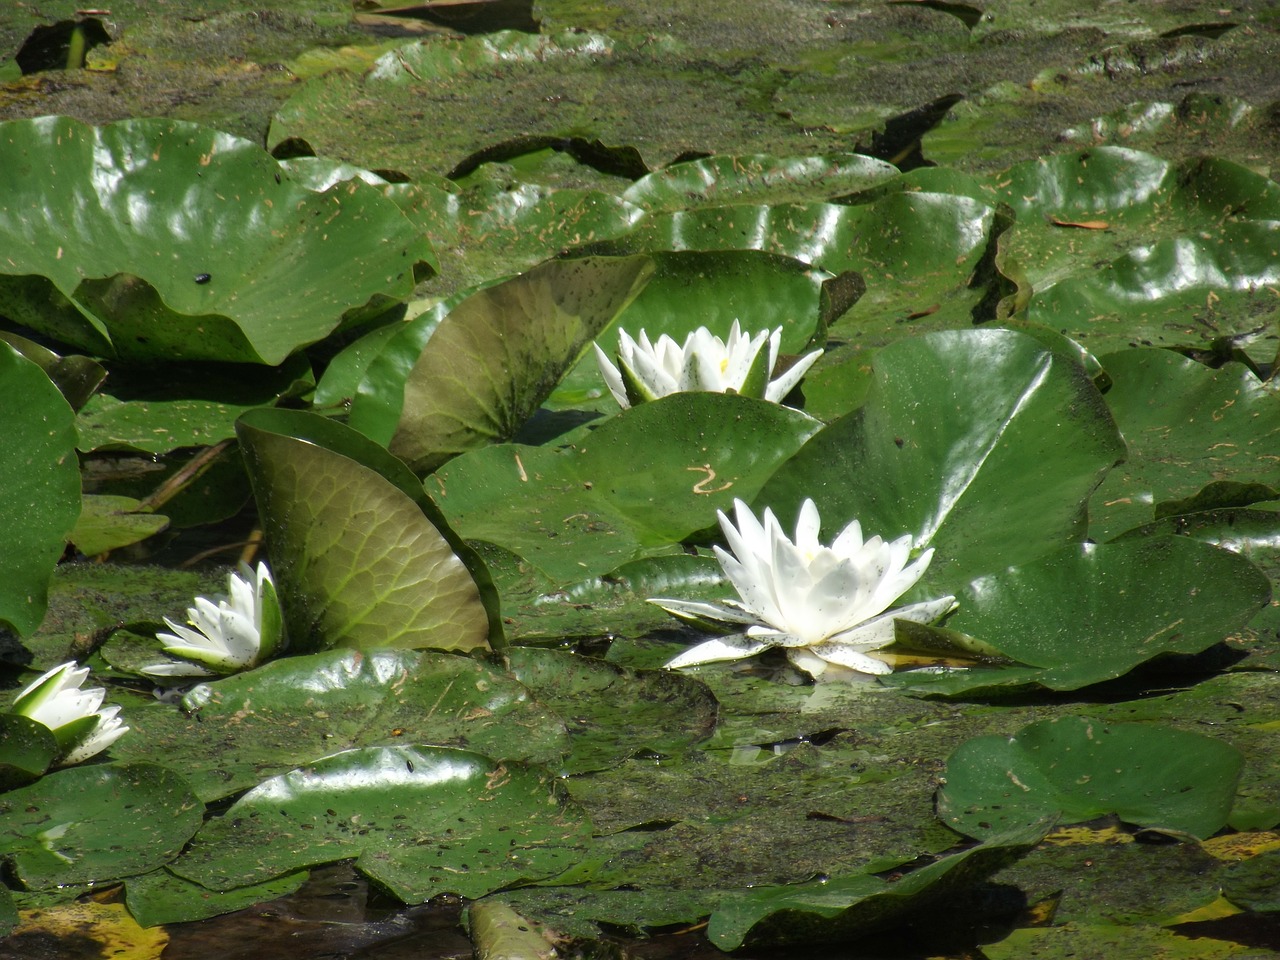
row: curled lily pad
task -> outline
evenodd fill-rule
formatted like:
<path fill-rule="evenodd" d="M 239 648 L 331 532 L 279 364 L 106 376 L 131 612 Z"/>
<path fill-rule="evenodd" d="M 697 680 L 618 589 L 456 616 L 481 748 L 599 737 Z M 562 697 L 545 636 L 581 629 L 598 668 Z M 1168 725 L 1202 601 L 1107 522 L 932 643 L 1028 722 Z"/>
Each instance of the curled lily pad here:
<path fill-rule="evenodd" d="M 266 152 L 251 142 L 181 121 L 149 119 L 92 127 L 67 117 L 45 117 L 0 125 L 0 164 L 7 172 L 0 194 L 0 232 L 10 253 L 0 274 L 0 302 L 8 316 L 42 333 L 95 353 L 143 360 L 184 358 L 276 364 L 300 347 L 322 339 L 348 316 L 412 294 L 415 267 L 434 262 L 429 242 L 374 186 L 347 180 L 320 194 L 292 181 Z"/>
<path fill-rule="evenodd" d="M 353 430 L 309 413 L 263 410 L 243 417 L 238 428 L 272 554 L 292 649 L 306 652 L 339 645 L 361 648 L 401 647 L 461 650 L 484 649 L 501 638 L 496 601 L 482 564 L 455 538 L 402 463 Z"/>
<path fill-rule="evenodd" d="M 388 448 L 419 473 L 429 473 L 458 453 L 487 442 L 510 438 L 550 394 L 563 373 L 573 364 L 586 346 L 637 293 L 652 269 L 645 257 L 616 259 L 596 258 L 551 262 L 504 283 L 483 289 L 456 306 L 440 323 L 405 381 L 403 410 Z"/>
<path fill-rule="evenodd" d="M 0 408 L 6 411 L 6 440 L 0 453 L 0 488 L 5 492 L 0 501 L 0 529 L 5 530 L 6 546 L 0 553 L 0 619 L 24 634 L 34 631 L 40 624 L 46 609 L 47 585 L 80 512 L 80 472 L 74 450 L 76 441 L 71 408 L 45 372 L 6 343 L 0 343 Z"/>
<path fill-rule="evenodd" d="M 560 874 L 584 855 L 591 825 L 547 775 L 514 763 L 501 764 L 471 752 L 426 746 L 368 748 L 343 752 L 267 781 L 245 795 L 201 830 L 184 856 L 172 866 L 176 874 L 219 891 L 264 881 L 307 866 L 355 857 L 357 867 L 407 903 L 420 903 L 446 891 L 475 899 L 501 887 Z"/>
<path fill-rule="evenodd" d="M 951 827 L 972 836 L 988 837 L 1056 813 L 1070 824 L 1112 813 L 1136 825 L 1207 838 L 1226 824 L 1243 764 L 1241 753 L 1221 740 L 1167 727 L 1139 724 L 1109 725 L 1084 717 L 1065 717 L 1031 724 L 1011 736 L 984 736 L 964 743 L 948 760 L 945 783 L 938 794 L 938 816 Z"/>

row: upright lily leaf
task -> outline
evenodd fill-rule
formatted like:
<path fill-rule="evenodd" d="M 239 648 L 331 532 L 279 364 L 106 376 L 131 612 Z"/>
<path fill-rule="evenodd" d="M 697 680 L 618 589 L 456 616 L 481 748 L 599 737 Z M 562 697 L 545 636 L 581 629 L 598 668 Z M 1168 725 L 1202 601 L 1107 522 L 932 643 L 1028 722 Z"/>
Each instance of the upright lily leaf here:
<path fill-rule="evenodd" d="M 938 816 L 950 826 L 967 835 L 983 838 L 1036 821 L 1057 812 L 1070 824 L 1112 813 L 1133 824 L 1206 838 L 1225 826 L 1244 759 L 1237 750 L 1221 740 L 1167 727 L 1133 724 L 1109 726 L 1085 717 L 1065 717 L 1031 724 L 1011 736 L 983 736 L 964 743 L 948 760 L 945 783 L 938 795 Z"/>
<path fill-rule="evenodd" d="M 1160 350 L 1126 350 L 1100 358 L 1113 383 L 1105 398 L 1128 444 L 1129 454 L 1124 463 L 1108 476 L 1090 501 L 1090 534 L 1098 540 L 1109 539 L 1156 518 L 1162 502 L 1188 498 L 1215 481 L 1274 483 L 1277 476 L 1275 455 L 1280 446 L 1280 394 L 1273 383 L 1263 383 L 1242 364 L 1229 364 L 1216 371 L 1172 352 Z"/>
<path fill-rule="evenodd" d="M 6 122 L 0 129 L 0 167 L 7 172 L 0 190 L 0 237 L 8 254 L 0 274 L 0 303 L 8 316 L 46 335 L 97 353 L 140 359 L 213 359 L 275 364 L 300 347 L 323 338 L 351 313 L 412 294 L 415 266 L 434 261 L 428 241 L 376 187 L 346 180 L 319 194 L 283 175 L 274 159 L 254 143 L 181 121 L 149 119 L 92 127 L 63 116 Z"/>
<path fill-rule="evenodd" d="M 559 874 L 581 859 L 590 838 L 591 825 L 548 776 L 514 763 L 500 764 L 472 752 L 427 746 L 348 750 L 268 781 L 243 796 L 221 817 L 208 822 L 173 869 L 177 874 L 219 891 L 260 882 L 301 868 L 354 857 L 358 868 L 407 903 L 420 903 L 446 891 L 475 899 L 502 887 Z"/>
<path fill-rule="evenodd" d="M 0 552 L 0 619 L 24 635 L 37 629 L 46 610 L 48 581 L 65 547 L 67 537 L 75 524 L 81 508 L 79 468 L 75 453 L 74 415 L 61 393 L 41 368 L 16 352 L 9 344 L 0 342 L 0 409 L 5 411 L 6 439 L 0 451 L 0 530 L 4 530 L 5 546 Z"/>
<path fill-rule="evenodd" d="M 459 649 L 485 649 L 500 638 L 496 601 L 478 559 L 470 569 L 457 552 L 466 552 L 431 509 L 402 464 L 355 431 L 314 415 L 265 410 L 248 414 L 237 425 L 271 553 L 292 650 L 309 652 L 335 646 Z"/>
<path fill-rule="evenodd" d="M 913 871 L 891 883 L 871 874 L 859 874 L 800 884 L 758 888 L 725 896 L 710 918 L 707 937 L 724 951 L 734 950 L 746 943 L 765 944 L 840 942 L 888 927 L 908 914 L 923 915 L 931 906 L 978 882 L 1025 854 L 1045 835 L 1052 821 L 1044 818 L 1038 822 L 1018 826 L 988 838 L 986 842 Z"/>
<path fill-rule="evenodd" d="M 797 411 L 775 404 L 736 395 L 709 393 L 679 393 L 629 409 L 605 422 L 577 445 L 561 449 L 510 444 L 487 447 L 459 457 L 427 481 L 443 510 L 462 537 L 496 544 L 527 559 L 560 585 L 610 572 L 625 561 L 672 550 L 677 542 L 715 524 L 717 509 L 729 510 L 735 497 L 752 498 L 769 475 L 819 429 L 820 423 Z"/>
<path fill-rule="evenodd" d="M 538 408 L 585 347 L 636 294 L 651 269 L 645 258 L 553 261 L 505 283 L 479 291 L 453 309 L 438 326 L 405 383 L 404 409 L 389 448 L 419 473 L 431 472 L 456 454 L 493 440 L 508 438 Z"/>
<path fill-rule="evenodd" d="M 1029 560 L 1082 538 L 1085 526 L 1084 503 L 1106 471 L 1124 455 L 1124 445 L 1100 395 L 1082 369 L 1022 334 L 1005 330 L 941 332 L 893 344 L 874 356 L 873 379 L 865 405 L 821 431 L 768 482 L 757 503 L 774 507 L 787 526 L 806 497 L 815 499 L 829 536 L 857 518 L 865 532 L 890 538 L 911 532 L 918 547 L 933 546 L 937 552 L 923 582 L 931 595 L 957 589 L 975 577 Z"/>
<path fill-rule="evenodd" d="M 908 685 L 920 692 L 952 694 L 1037 683 L 1054 690 L 1070 690 L 1117 677 L 1161 654 L 1199 653 L 1244 627 L 1271 598 L 1269 579 L 1245 557 L 1188 537 L 1150 537 L 1100 545 L 1080 544 L 973 580 L 956 592 L 960 607 L 946 627 L 987 643 L 1003 654 L 1037 670 L 980 667 L 943 675 L 901 674 L 890 682 Z"/>
<path fill-rule="evenodd" d="M 53 773 L 31 785 L 0 795 L 0 855 L 9 859 L 18 878 L 29 888 L 38 890 L 132 875 L 154 869 L 175 857 L 200 825 L 204 809 L 179 775 L 152 763 L 123 763 L 75 767 Z"/>
<path fill-rule="evenodd" d="M 335 650 L 301 657 L 284 657 L 254 671 L 197 687 L 184 700 L 182 710 L 159 702 L 126 712 L 132 734 L 113 745 L 113 757 L 163 756 L 166 762 L 183 768 L 196 794 L 205 802 L 227 796 L 305 763 L 342 750 L 405 742 L 426 742 L 472 750 L 499 759 L 557 762 L 566 749 L 564 725 L 533 700 L 529 690 L 506 674 L 468 657 L 428 652 Z"/>

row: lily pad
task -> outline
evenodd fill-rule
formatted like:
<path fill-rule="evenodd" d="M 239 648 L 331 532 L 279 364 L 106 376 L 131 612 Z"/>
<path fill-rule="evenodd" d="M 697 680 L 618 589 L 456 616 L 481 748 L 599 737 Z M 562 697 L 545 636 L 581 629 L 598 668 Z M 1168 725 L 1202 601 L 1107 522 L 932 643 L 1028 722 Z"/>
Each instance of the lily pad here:
<path fill-rule="evenodd" d="M 786 528 L 793 527 L 795 515 L 806 496 L 815 500 L 828 538 L 856 517 L 867 534 L 892 538 L 910 532 L 917 547 L 937 550 L 918 592 L 931 596 L 958 591 L 976 577 L 1028 561 L 1084 537 L 1084 502 L 1108 469 L 1124 455 L 1124 445 L 1100 395 L 1080 366 L 1046 350 L 1030 336 L 1006 330 L 940 332 L 892 344 L 872 359 L 873 379 L 864 406 L 827 426 L 776 472 L 756 502 L 773 507 Z"/>
<path fill-rule="evenodd" d="M 0 500 L 0 528 L 6 532 L 6 548 L 0 552 L 0 619 L 24 635 L 36 630 L 44 616 L 47 602 L 47 585 L 81 509 L 79 468 L 75 453 L 75 435 L 72 412 L 62 394 L 40 367 L 18 354 L 8 343 L 0 343 L 0 407 L 7 411 L 7 437 L 0 456 L 0 488 L 6 492 Z"/>
<path fill-rule="evenodd" d="M 642 291 L 594 339 L 611 359 L 617 356 L 620 330 L 637 337 L 642 328 L 653 342 L 665 333 L 678 343 L 703 325 L 720 338 L 726 338 L 735 319 L 746 334 L 781 328 L 780 355 L 797 354 L 822 344 L 826 334 L 821 315 L 823 285 L 832 275 L 794 259 L 752 251 L 660 252 L 649 255 L 655 270 Z M 587 350 L 544 405 L 548 409 L 596 410 L 610 415 L 618 409 L 601 376 L 594 350 Z"/>
<path fill-rule="evenodd" d="M 83 510 L 69 538 L 79 551 L 87 556 L 96 556 L 117 548 L 138 542 L 163 530 L 168 526 L 168 518 L 155 513 L 137 510 L 140 502 L 130 497 L 86 495 L 83 500 Z"/>
<path fill-rule="evenodd" d="M 715 524 L 717 509 L 729 509 L 735 497 L 752 498 L 766 478 L 821 426 L 802 413 L 766 401 L 728 394 L 681 393 L 629 409 L 603 423 L 577 445 L 566 449 L 504 445 L 486 447 L 457 458 L 428 481 L 442 510 L 463 537 L 494 543 L 527 559 L 560 585 L 609 572 L 625 561 L 669 551 L 680 540 Z"/>
<path fill-rule="evenodd" d="M 686 210 L 699 205 L 720 206 L 766 200 L 770 203 L 798 202 L 827 199 L 857 192 L 898 174 L 897 169 L 885 161 L 857 154 L 835 154 L 818 157 L 777 157 L 758 154 L 741 156 L 715 156 L 673 164 L 640 178 L 622 194 L 622 198 L 652 213 Z"/>
<path fill-rule="evenodd" d="M 469 567 L 457 554 L 465 551 L 425 500 L 404 465 L 354 430 L 308 413 L 262 410 L 244 417 L 237 426 L 272 555 L 291 648 L 304 653 L 337 645 L 361 648 L 402 647 L 462 650 L 487 649 L 491 640 L 501 642 L 496 602 L 478 559 Z M 365 464 L 380 464 L 383 474 Z"/>
<path fill-rule="evenodd" d="M 440 323 L 405 381 L 403 409 L 388 448 L 420 474 L 431 472 L 458 453 L 494 440 L 509 439 L 542 403 L 586 346 L 636 294 L 651 270 L 646 258 L 610 259 L 590 258 L 553 262 L 504 283 L 481 290 L 455 307 Z"/>
<path fill-rule="evenodd" d="M 939 674 L 905 673 L 887 681 L 920 692 L 955 695 L 1021 687 L 1033 683 L 1055 690 L 1072 690 L 1125 675 L 1136 666 L 1162 654 L 1197 654 L 1244 627 L 1271 598 L 1269 579 L 1243 556 L 1185 537 L 1154 537 L 1101 545 L 1083 544 L 975 580 L 956 592 L 960 607 L 945 628 L 982 641 L 1021 664 L 1040 669 L 979 667 Z"/>
<path fill-rule="evenodd" d="M 1099 540 L 1110 539 L 1161 515 L 1161 504 L 1190 497 L 1212 482 L 1274 483 L 1276 475 L 1275 451 L 1280 444 L 1280 396 L 1273 384 L 1261 381 L 1242 364 L 1229 364 L 1215 371 L 1168 350 L 1129 350 L 1106 355 L 1101 359 L 1113 384 L 1105 397 L 1130 450 L 1125 462 L 1107 477 L 1090 501 L 1090 535 Z"/>
<path fill-rule="evenodd" d="M 4 712 L 0 716 L 0 791 L 32 781 L 44 774 L 59 752 L 58 745 L 51 730 L 44 724 L 20 715 Z"/>
<path fill-rule="evenodd" d="M 221 816 L 205 825 L 172 871 L 215 890 L 226 890 L 270 879 L 300 868 L 355 857 L 356 867 L 407 903 L 420 903 L 445 892 L 476 899 L 499 888 L 560 874 L 584 855 L 591 827 L 576 806 L 562 797 L 552 778 L 514 763 L 501 764 L 471 752 L 428 746 L 404 746 L 348 750 L 270 780 L 244 795 Z"/>
<path fill-rule="evenodd" d="M 716 699 L 697 679 L 666 671 L 637 671 L 563 651 L 516 647 L 505 655 L 511 672 L 542 702 L 566 718 L 570 734 L 571 751 L 559 767 L 560 776 L 573 775 L 608 768 L 636 755 L 656 759 L 685 751 L 714 731 L 717 709 Z"/>
<path fill-rule="evenodd" d="M 125 884 L 126 903 L 130 912 L 142 927 L 199 920 L 232 912 L 293 893 L 307 880 L 306 872 L 290 873 L 263 883 L 240 887 L 230 891 L 212 891 L 163 869 L 128 879 Z"/>
<path fill-rule="evenodd" d="M 908 915 L 925 913 L 931 904 L 953 896 L 964 887 L 973 885 L 1029 851 L 1044 835 L 1053 821 L 1046 819 L 1031 824 L 1018 826 L 989 837 L 982 845 L 948 856 L 890 882 L 868 873 L 786 886 L 766 887 L 728 894 L 712 914 L 706 935 L 721 950 L 733 950 L 747 943 L 761 945 L 806 942 L 840 942 L 884 928 Z"/>
<path fill-rule="evenodd" d="M 938 794 L 938 815 L 950 826 L 973 837 L 989 837 L 1058 812 L 1068 824 L 1112 813 L 1138 826 L 1206 838 L 1226 825 L 1243 763 L 1240 753 L 1220 740 L 1166 727 L 1134 724 L 1108 726 L 1083 717 L 1067 717 L 1030 724 L 1012 737 L 984 736 L 964 744 L 948 760 L 945 783 Z"/>
<path fill-rule="evenodd" d="M 97 354 L 139 359 L 211 359 L 276 364 L 298 348 L 323 338 L 348 316 L 412 293 L 415 267 L 434 262 L 430 245 L 378 189 L 348 180 L 320 194 L 292 182 L 258 144 L 175 120 L 130 120 L 95 128 L 66 117 L 46 117 L 0 126 L 0 165 L 8 172 L 0 198 L 0 233 L 10 251 L 0 282 L 0 303 L 10 317 L 42 333 Z"/>
<path fill-rule="evenodd" d="M 528 690 L 508 676 L 467 657 L 407 651 L 356 652 L 335 650 L 303 657 L 285 657 L 253 671 L 196 688 L 185 698 L 183 711 L 164 703 L 126 711 L 132 734 L 113 745 L 113 754 L 122 757 L 158 756 L 183 769 L 197 794 L 206 801 L 224 797 L 306 762 L 343 750 L 404 742 L 428 742 L 471 749 L 498 758 L 556 762 L 566 749 L 564 723 L 533 702 Z"/>
<path fill-rule="evenodd" d="M 204 810 L 180 775 L 153 763 L 124 763 L 76 767 L 49 774 L 34 784 L 0 795 L 0 851 L 24 885 L 37 890 L 145 873 L 173 859 L 200 825 Z"/>

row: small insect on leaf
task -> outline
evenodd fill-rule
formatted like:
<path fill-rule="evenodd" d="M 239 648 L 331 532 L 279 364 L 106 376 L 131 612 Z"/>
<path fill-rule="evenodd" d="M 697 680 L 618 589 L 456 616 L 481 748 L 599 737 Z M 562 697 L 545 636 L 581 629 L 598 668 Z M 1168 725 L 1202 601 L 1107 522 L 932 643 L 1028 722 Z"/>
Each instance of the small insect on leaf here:
<path fill-rule="evenodd" d="M 211 274 L 206 273 L 195 274 L 194 282 L 201 285 L 208 284 L 211 280 Z"/>

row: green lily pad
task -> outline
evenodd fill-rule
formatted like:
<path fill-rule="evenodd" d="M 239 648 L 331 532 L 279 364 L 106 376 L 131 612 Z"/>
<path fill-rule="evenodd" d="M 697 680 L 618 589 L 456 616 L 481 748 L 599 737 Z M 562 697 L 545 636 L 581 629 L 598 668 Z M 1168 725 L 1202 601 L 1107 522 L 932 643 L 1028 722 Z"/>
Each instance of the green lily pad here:
<path fill-rule="evenodd" d="M 73 409 L 79 411 L 95 392 L 106 376 L 106 371 L 101 364 L 87 357 L 74 355 L 61 356 L 33 341 L 10 332 L 0 331 L 0 339 L 26 358 L 41 367 L 58 388 Z"/>
<path fill-rule="evenodd" d="M 1244 760 L 1237 750 L 1220 740 L 1172 728 L 1135 724 L 1109 726 L 1084 717 L 1067 717 L 1030 724 L 1011 737 L 991 736 L 976 738 L 961 746 L 948 760 L 945 783 L 938 793 L 938 816 L 951 827 L 973 837 L 988 837 L 1058 812 L 1067 823 L 1085 821 L 1111 813 L 1139 826 L 1206 838 L 1225 826 Z"/>
<path fill-rule="evenodd" d="M 637 338 L 642 328 L 653 342 L 665 333 L 680 344 L 696 329 L 705 326 L 715 335 L 725 339 L 735 319 L 745 334 L 781 328 L 780 355 L 804 353 L 810 345 L 821 346 L 825 329 L 820 317 L 823 285 L 832 275 L 794 259 L 750 250 L 662 252 L 649 255 L 655 270 L 642 291 L 594 339 L 615 363 L 621 329 Z M 612 415 L 619 408 L 604 384 L 594 350 L 587 350 L 547 400 L 546 409 L 594 410 Z"/>
<path fill-rule="evenodd" d="M 1270 599 L 1271 589 L 1267 577 L 1243 556 L 1185 537 L 1154 537 L 1100 545 L 1086 544 L 1067 548 L 1029 563 L 979 578 L 956 592 L 960 607 L 945 629 L 976 638 L 1016 661 L 1038 669 L 979 667 L 937 675 L 901 674 L 889 681 L 922 692 L 952 695 L 1038 684 L 1053 690 L 1070 690 L 1125 675 L 1134 667 L 1164 653 L 1199 653 L 1244 627 Z"/>
<path fill-rule="evenodd" d="M 95 353 L 143 360 L 206 359 L 276 364 L 300 347 L 323 338 L 347 317 L 412 292 L 415 266 L 434 261 L 429 244 L 391 201 L 363 182 L 346 181 L 321 194 L 292 182 L 257 144 L 185 122 L 150 118 L 92 127 L 64 116 L 7 122 L 0 130 L 0 164 L 8 173 L 0 199 L 0 233 L 10 251 L 0 282 L 0 302 L 10 317 L 42 333 Z"/>
<path fill-rule="evenodd" d="M 636 755 L 657 759 L 685 751 L 711 734 L 716 724 L 717 700 L 699 680 L 667 671 L 637 671 L 566 652 L 525 647 L 509 650 L 506 657 L 511 672 L 543 703 L 567 719 L 571 749 L 558 771 L 563 777 L 608 768 Z"/>
<path fill-rule="evenodd" d="M 157 455 L 185 447 L 205 447 L 235 437 L 235 419 L 252 408 L 275 405 L 282 397 L 295 397 L 309 390 L 314 382 L 308 362 L 302 357 L 294 357 L 276 369 L 233 365 L 170 365 L 163 380 L 152 371 L 114 371 L 108 388 L 92 397 L 76 417 L 81 451 L 141 451 Z"/>
<path fill-rule="evenodd" d="M 85 495 L 81 514 L 69 538 L 81 553 L 91 557 L 143 540 L 165 529 L 169 525 L 166 517 L 152 512 L 138 511 L 139 501 L 128 497 L 93 495 Z"/>
<path fill-rule="evenodd" d="M 1023 960 L 1028 957 L 1041 957 L 1050 960 L 1087 956 L 1100 956 L 1128 960 L 1158 957 L 1162 960 L 1230 960 L 1234 957 L 1244 960 L 1255 960 L 1260 954 L 1248 946 L 1225 939 L 1216 939 L 1202 935 L 1185 936 L 1151 924 L 1125 924 L 1078 921 L 1047 927 L 1016 929 L 997 943 L 982 945 L 983 954 L 991 960 Z"/>
<path fill-rule="evenodd" d="M 464 656 L 406 651 L 355 652 L 334 650 L 308 656 L 283 658 L 248 673 L 200 686 L 186 697 L 183 711 L 163 703 L 125 711 L 132 733 L 112 746 L 115 757 L 164 756 L 165 762 L 183 770 L 198 796 L 207 801 L 226 796 L 306 762 L 343 750 L 406 742 L 427 742 L 470 749 L 503 759 L 557 762 L 566 750 L 564 723 L 533 702 L 528 690 L 505 674 Z"/>
<path fill-rule="evenodd" d="M 0 791 L 32 781 L 44 774 L 59 752 L 58 744 L 51 730 L 42 723 L 17 714 L 2 712 L 0 716 Z"/>
<path fill-rule="evenodd" d="M 1276 471 L 1275 451 L 1280 444 L 1280 406 L 1275 385 L 1258 380 L 1244 365 L 1229 364 L 1215 371 L 1170 351 L 1133 350 L 1108 354 L 1101 359 L 1113 383 L 1105 398 L 1130 448 L 1125 462 L 1108 476 L 1090 500 L 1090 536 L 1103 541 L 1157 518 L 1163 502 L 1188 498 L 1212 482 L 1275 483 Z"/>
<path fill-rule="evenodd" d="M 872 360 L 873 378 L 864 406 L 823 429 L 767 483 L 756 503 L 773 507 L 787 529 L 806 496 L 817 502 L 827 538 L 857 518 L 866 534 L 891 538 L 911 532 L 916 546 L 937 548 L 922 584 L 922 596 L 958 591 L 974 578 L 1028 561 L 1083 537 L 1085 525 L 1084 502 L 1105 472 L 1125 454 L 1123 443 L 1101 397 L 1083 370 L 1025 335 L 1006 330 L 940 332 L 896 343 L 879 351 Z"/>
<path fill-rule="evenodd" d="M 50 774 L 35 783 L 0 796 L 0 851 L 26 888 L 38 890 L 132 875 L 155 869 L 175 857 L 200 826 L 204 809 L 180 775 L 153 763 L 118 763 L 70 768 Z"/>
<path fill-rule="evenodd" d="M 932 904 L 955 895 L 959 890 L 977 883 L 1030 850 L 1046 833 L 1052 821 L 1045 819 L 998 833 L 979 846 L 941 859 L 890 882 L 870 874 L 859 874 L 806 883 L 729 893 L 712 914 L 706 935 L 721 950 L 734 950 L 746 943 L 757 945 L 820 942 L 839 942 L 890 926 L 906 916 L 924 914 Z"/>
<path fill-rule="evenodd" d="M 62 394 L 40 367 L 18 354 L 8 343 L 0 343 L 0 407 L 7 411 L 7 437 L 0 456 L 0 488 L 6 492 L 0 500 L 0 529 L 6 531 L 6 548 L 0 552 L 0 619 L 24 635 L 36 630 L 44 616 L 47 602 L 47 585 L 81 509 L 79 468 L 75 453 L 75 435 L 72 412 Z"/>
<path fill-rule="evenodd" d="M 163 869 L 127 879 L 125 886 L 125 898 L 128 910 L 140 926 L 149 927 L 163 924 L 191 922 L 236 911 L 295 892 L 308 879 L 305 871 L 286 874 L 271 880 L 226 891 L 214 891 L 177 876 Z"/>
<path fill-rule="evenodd" d="M 457 306 L 441 321 L 405 381 L 403 409 L 388 448 L 420 474 L 431 472 L 456 454 L 494 440 L 509 439 L 550 394 L 560 378 L 588 344 L 636 294 L 651 270 L 646 258 L 555 260 L 507 282 L 478 291 Z"/>
<path fill-rule="evenodd" d="M 514 763 L 498 763 L 471 752 L 428 746 L 406 746 L 347 750 L 267 781 L 237 800 L 223 816 L 207 823 L 172 871 L 218 891 L 263 881 L 305 867 L 353 857 L 359 869 L 407 903 L 421 903 L 443 892 L 477 898 L 505 886 L 541 879 L 561 873 L 584 855 L 592 828 L 575 805 L 561 796 L 552 778 Z"/>
<path fill-rule="evenodd" d="M 626 561 L 671 550 L 677 542 L 716 523 L 716 509 L 729 509 L 735 497 L 752 498 L 766 478 L 820 427 L 818 421 L 779 405 L 736 395 L 682 392 L 625 411 L 603 423 L 574 447 L 557 449 L 506 444 L 474 450 L 443 467 L 428 483 L 450 523 L 464 538 L 491 542 L 524 557 L 557 583 L 565 584 L 604 574 Z"/>
<path fill-rule="evenodd" d="M 1275 884 L 1276 871 L 1280 866 L 1280 850 L 1271 849 L 1231 866 L 1225 871 L 1222 884 L 1223 895 L 1240 907 L 1256 911 L 1280 911 L 1280 893 Z"/>
<path fill-rule="evenodd" d="M 715 156 L 673 164 L 642 177 L 623 192 L 622 198 L 652 213 L 686 210 L 700 205 L 717 206 L 765 201 L 773 204 L 827 199 L 863 190 L 874 184 L 897 175 L 897 169 L 885 161 L 857 154 L 835 154 L 818 157 L 777 157 L 758 154 L 741 156 Z"/>
<path fill-rule="evenodd" d="M 785 204 L 742 204 L 726 207 L 695 206 L 691 209 L 646 217 L 627 235 L 597 248 L 611 252 L 707 250 L 756 250 L 795 259 L 834 274 L 855 270 L 866 279 L 867 292 L 832 329 L 832 337 L 880 343 L 901 337 L 902 325 L 926 318 L 932 325 L 970 326 L 973 310 L 985 293 L 973 283 L 997 219 L 994 207 L 965 196 L 917 192 L 891 192 L 874 202 L 853 206 L 827 203 Z"/>
<path fill-rule="evenodd" d="M 304 653 L 337 645 L 360 648 L 409 647 L 460 650 L 486 649 L 502 639 L 496 603 L 482 566 L 455 539 L 401 463 L 354 430 L 312 414 L 264 409 L 242 417 L 238 429 L 273 560 L 291 648 Z"/>

